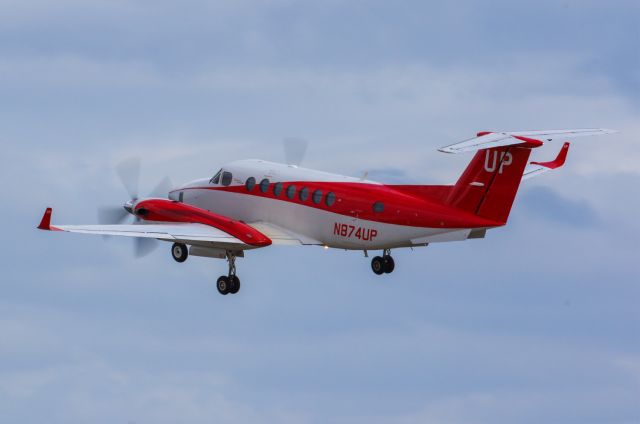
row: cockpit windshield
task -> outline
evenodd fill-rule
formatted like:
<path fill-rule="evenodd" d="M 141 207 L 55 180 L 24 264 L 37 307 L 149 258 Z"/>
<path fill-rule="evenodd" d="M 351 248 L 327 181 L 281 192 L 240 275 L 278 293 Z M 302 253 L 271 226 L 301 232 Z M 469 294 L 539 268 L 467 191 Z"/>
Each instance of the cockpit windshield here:
<path fill-rule="evenodd" d="M 220 169 L 210 180 L 209 182 L 213 184 L 219 184 L 220 178 L 222 171 L 222 169 Z"/>

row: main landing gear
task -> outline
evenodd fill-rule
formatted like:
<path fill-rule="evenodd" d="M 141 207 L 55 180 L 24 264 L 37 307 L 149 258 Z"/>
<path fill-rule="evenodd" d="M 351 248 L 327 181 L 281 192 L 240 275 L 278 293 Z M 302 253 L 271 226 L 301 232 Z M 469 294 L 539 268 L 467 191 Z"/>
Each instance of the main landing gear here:
<path fill-rule="evenodd" d="M 226 251 L 226 257 L 229 267 L 229 271 L 227 276 L 220 276 L 217 281 L 216 286 L 219 293 L 223 295 L 232 294 L 236 294 L 240 288 L 240 280 L 236 275 L 236 269 L 235 264 L 236 254 L 230 251 Z M 182 243 L 173 243 L 171 250 L 172 257 L 179 263 L 185 262 L 189 255 L 187 246 Z"/>
<path fill-rule="evenodd" d="M 220 294 L 225 295 L 230 294 L 235 294 L 239 291 L 240 287 L 240 279 L 236 275 L 236 271 L 235 262 L 236 256 L 232 252 L 228 251 L 226 253 L 227 259 L 229 266 L 229 271 L 228 276 L 220 276 L 217 281 L 217 288 Z"/>
<path fill-rule="evenodd" d="M 378 256 L 374 257 L 371 262 L 371 268 L 375 274 L 380 275 L 386 273 L 392 273 L 395 267 L 395 263 L 393 259 L 390 254 L 390 249 L 384 249 L 382 257 Z"/>
<path fill-rule="evenodd" d="M 188 249 L 186 245 L 181 243 L 174 243 L 171 249 L 172 257 L 178 262 L 180 263 L 185 262 L 188 256 Z"/>

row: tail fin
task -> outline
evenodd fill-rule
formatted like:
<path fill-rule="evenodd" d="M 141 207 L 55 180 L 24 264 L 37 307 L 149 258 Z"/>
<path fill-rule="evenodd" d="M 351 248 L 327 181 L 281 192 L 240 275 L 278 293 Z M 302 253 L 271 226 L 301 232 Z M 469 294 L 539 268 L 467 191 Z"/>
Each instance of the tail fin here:
<path fill-rule="evenodd" d="M 447 199 L 446 203 L 450 205 L 473 213 L 484 218 L 502 223 L 506 223 L 532 149 L 527 147 L 505 146 L 479 150 L 476 154 L 451 191 Z"/>

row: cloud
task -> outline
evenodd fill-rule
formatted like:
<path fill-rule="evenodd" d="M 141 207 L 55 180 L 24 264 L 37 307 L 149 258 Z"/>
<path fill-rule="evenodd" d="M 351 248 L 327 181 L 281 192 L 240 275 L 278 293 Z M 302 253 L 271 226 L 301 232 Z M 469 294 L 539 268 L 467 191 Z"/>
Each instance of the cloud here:
<path fill-rule="evenodd" d="M 520 207 L 524 208 L 530 217 L 538 218 L 549 222 L 579 228 L 589 228 L 598 225 L 600 221 L 595 210 L 584 200 L 573 200 L 562 197 L 551 189 L 547 187 L 538 186 L 523 190 Z"/>

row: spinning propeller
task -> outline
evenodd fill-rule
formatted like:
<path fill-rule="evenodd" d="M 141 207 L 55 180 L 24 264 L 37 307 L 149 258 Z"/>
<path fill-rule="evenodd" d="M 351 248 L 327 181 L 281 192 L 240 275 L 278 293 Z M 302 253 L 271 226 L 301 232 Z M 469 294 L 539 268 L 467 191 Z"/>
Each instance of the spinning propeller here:
<path fill-rule="evenodd" d="M 135 206 L 139 199 L 140 159 L 136 157 L 124 161 L 116 166 L 116 172 L 121 182 L 129 196 L 129 200 L 121 206 L 102 207 L 98 209 L 98 220 L 100 224 L 111 225 L 121 224 L 126 221 L 129 214 L 134 216 L 134 224 L 140 223 L 140 218 L 134 215 L 134 211 Z M 157 240 L 149 238 L 134 238 L 134 253 L 137 258 L 147 255 L 157 247 Z M 151 192 L 148 197 L 151 198 L 166 198 L 168 193 L 172 187 L 172 183 L 169 177 L 164 177 Z"/>
<path fill-rule="evenodd" d="M 308 141 L 304 139 L 300 138 L 285 138 L 283 141 L 283 145 L 285 156 L 285 162 L 289 165 L 300 166 L 305 156 L 308 145 Z"/>

